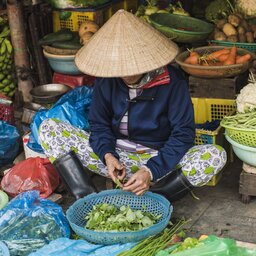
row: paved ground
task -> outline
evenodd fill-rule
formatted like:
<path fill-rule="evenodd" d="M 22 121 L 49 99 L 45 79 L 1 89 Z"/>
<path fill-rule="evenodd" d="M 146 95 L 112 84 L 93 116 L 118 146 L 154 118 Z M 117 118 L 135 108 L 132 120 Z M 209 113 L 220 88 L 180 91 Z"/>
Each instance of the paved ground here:
<path fill-rule="evenodd" d="M 247 242 L 256 243 L 256 198 L 252 198 L 249 204 L 242 204 L 238 191 L 239 181 L 239 177 L 241 170 L 242 162 L 236 158 L 235 161 L 227 166 L 219 183 L 214 187 L 207 187 L 199 188 L 194 191 L 199 200 L 194 199 L 191 195 L 188 195 L 180 201 L 174 203 L 174 208 L 173 217 L 179 217 L 183 216 L 187 219 L 191 219 L 191 220 L 187 227 L 191 230 L 191 233 L 196 235 L 203 234 L 214 234 L 219 236 L 228 237 Z"/>
<path fill-rule="evenodd" d="M 238 191 L 239 177 L 241 170 L 242 162 L 236 158 L 235 161 L 227 166 L 220 181 L 216 186 L 212 187 L 207 186 L 202 188 L 198 188 L 193 191 L 200 200 L 194 199 L 190 194 L 181 200 L 174 203 L 174 207 L 173 218 L 178 218 L 185 217 L 185 219 L 190 219 L 190 221 L 186 227 L 190 230 L 189 234 L 197 236 L 204 234 L 214 234 L 223 237 L 227 237 L 246 242 L 256 243 L 256 197 L 252 199 L 249 204 L 242 204 Z M 94 176 L 94 181 L 100 190 L 105 188 L 105 179 L 98 176 Z M 65 211 L 73 201 L 71 196 L 66 195 L 62 204 Z"/>

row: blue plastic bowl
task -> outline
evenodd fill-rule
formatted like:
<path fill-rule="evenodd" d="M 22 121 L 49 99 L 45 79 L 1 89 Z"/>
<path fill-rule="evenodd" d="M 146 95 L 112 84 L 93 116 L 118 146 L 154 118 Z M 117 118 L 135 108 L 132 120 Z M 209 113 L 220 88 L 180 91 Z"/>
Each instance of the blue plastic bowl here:
<path fill-rule="evenodd" d="M 225 136 L 228 142 L 231 144 L 235 154 L 236 154 L 239 159 L 248 164 L 256 167 L 256 147 L 252 147 L 243 145 L 238 143 L 230 138 L 226 133 Z"/>
<path fill-rule="evenodd" d="M 73 75 L 78 75 L 83 73 L 77 69 L 79 68 L 76 67 L 74 59 L 75 59 L 75 55 L 57 55 L 49 53 L 44 50 L 43 51 L 44 55 L 47 59 L 51 68 L 56 72 L 64 74 Z"/>
<path fill-rule="evenodd" d="M 93 193 L 77 201 L 71 206 L 69 208 L 66 215 L 70 225 L 76 234 L 77 234 L 88 241 L 98 244 L 103 244 L 107 245 L 119 243 L 137 242 L 145 238 L 156 234 L 160 232 L 168 225 L 171 215 L 173 209 L 169 201 L 162 196 L 151 192 L 147 192 L 142 196 L 137 196 L 133 193 L 120 190 L 107 190 L 99 193 Z M 85 216 L 91 211 L 93 206 L 102 203 L 106 203 L 113 204 L 118 207 L 125 205 L 137 210 L 142 209 L 157 215 L 162 214 L 162 217 L 158 221 L 158 222 L 151 226 L 142 230 L 129 232 L 104 232 L 96 231 L 85 228 L 86 223 Z"/>

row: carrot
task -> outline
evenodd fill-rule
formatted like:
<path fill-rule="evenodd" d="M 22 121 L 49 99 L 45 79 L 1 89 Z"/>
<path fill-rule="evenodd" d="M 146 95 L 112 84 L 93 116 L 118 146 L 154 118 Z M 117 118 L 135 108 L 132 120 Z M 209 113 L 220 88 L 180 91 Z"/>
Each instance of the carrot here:
<path fill-rule="evenodd" d="M 218 59 L 218 57 L 224 54 L 228 54 L 230 53 L 230 49 L 226 48 L 219 50 L 211 53 L 206 56 L 206 59 Z"/>
<path fill-rule="evenodd" d="M 193 51 L 191 53 L 190 51 L 190 55 L 189 57 L 185 59 L 184 63 L 195 65 L 198 65 L 199 63 L 199 57 L 200 57 L 198 53 Z"/>
<path fill-rule="evenodd" d="M 223 64 L 223 63 L 218 61 L 214 61 L 208 60 L 210 61 L 203 61 L 201 65 L 204 66 L 222 66 Z"/>
<path fill-rule="evenodd" d="M 228 58 L 229 54 L 223 54 L 219 56 L 218 59 L 220 62 L 223 62 Z"/>
<path fill-rule="evenodd" d="M 223 63 L 223 65 L 232 65 L 236 63 L 236 56 L 237 50 L 236 46 L 233 46 L 231 49 L 231 50 L 227 58 Z"/>
<path fill-rule="evenodd" d="M 251 54 L 247 53 L 249 54 L 246 54 L 241 56 L 237 56 L 236 59 L 236 64 L 241 64 L 246 62 L 250 60 L 251 58 Z"/>

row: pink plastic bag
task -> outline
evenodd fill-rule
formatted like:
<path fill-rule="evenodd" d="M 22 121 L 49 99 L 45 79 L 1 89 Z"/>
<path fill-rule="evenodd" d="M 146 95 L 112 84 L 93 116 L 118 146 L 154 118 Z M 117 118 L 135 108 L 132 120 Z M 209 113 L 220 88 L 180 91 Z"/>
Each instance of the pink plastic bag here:
<path fill-rule="evenodd" d="M 58 174 L 53 165 L 48 161 L 50 160 L 38 157 L 33 158 L 29 158 L 15 165 L 3 178 L 1 182 L 1 186 L 10 196 L 14 197 L 20 193 L 31 190 L 36 190 L 40 191 L 40 197 L 45 198 L 49 196 L 56 189 L 59 184 L 60 179 Z"/>

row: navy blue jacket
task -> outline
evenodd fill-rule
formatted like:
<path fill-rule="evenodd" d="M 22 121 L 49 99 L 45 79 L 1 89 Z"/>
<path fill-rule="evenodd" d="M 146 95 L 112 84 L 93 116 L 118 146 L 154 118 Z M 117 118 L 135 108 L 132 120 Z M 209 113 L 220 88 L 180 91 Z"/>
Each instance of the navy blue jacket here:
<path fill-rule="evenodd" d="M 187 83 L 176 68 L 169 66 L 170 83 L 143 90 L 142 94 L 133 100 L 129 100 L 129 89 L 120 78 L 98 78 L 95 83 L 91 107 L 90 108 L 89 118 L 91 134 L 90 137 L 90 144 L 94 152 L 99 156 L 104 164 L 104 154 L 111 153 L 117 157 L 119 157 L 115 151 L 116 139 L 126 139 L 160 151 L 158 155 L 149 159 L 146 165 L 152 172 L 154 181 L 162 177 L 174 169 L 189 148 L 193 146 L 195 134 L 194 114 L 191 99 L 188 90 Z M 120 121 L 127 110 L 129 111 L 128 120 L 128 129 L 129 137 L 120 134 L 119 129 Z"/>

